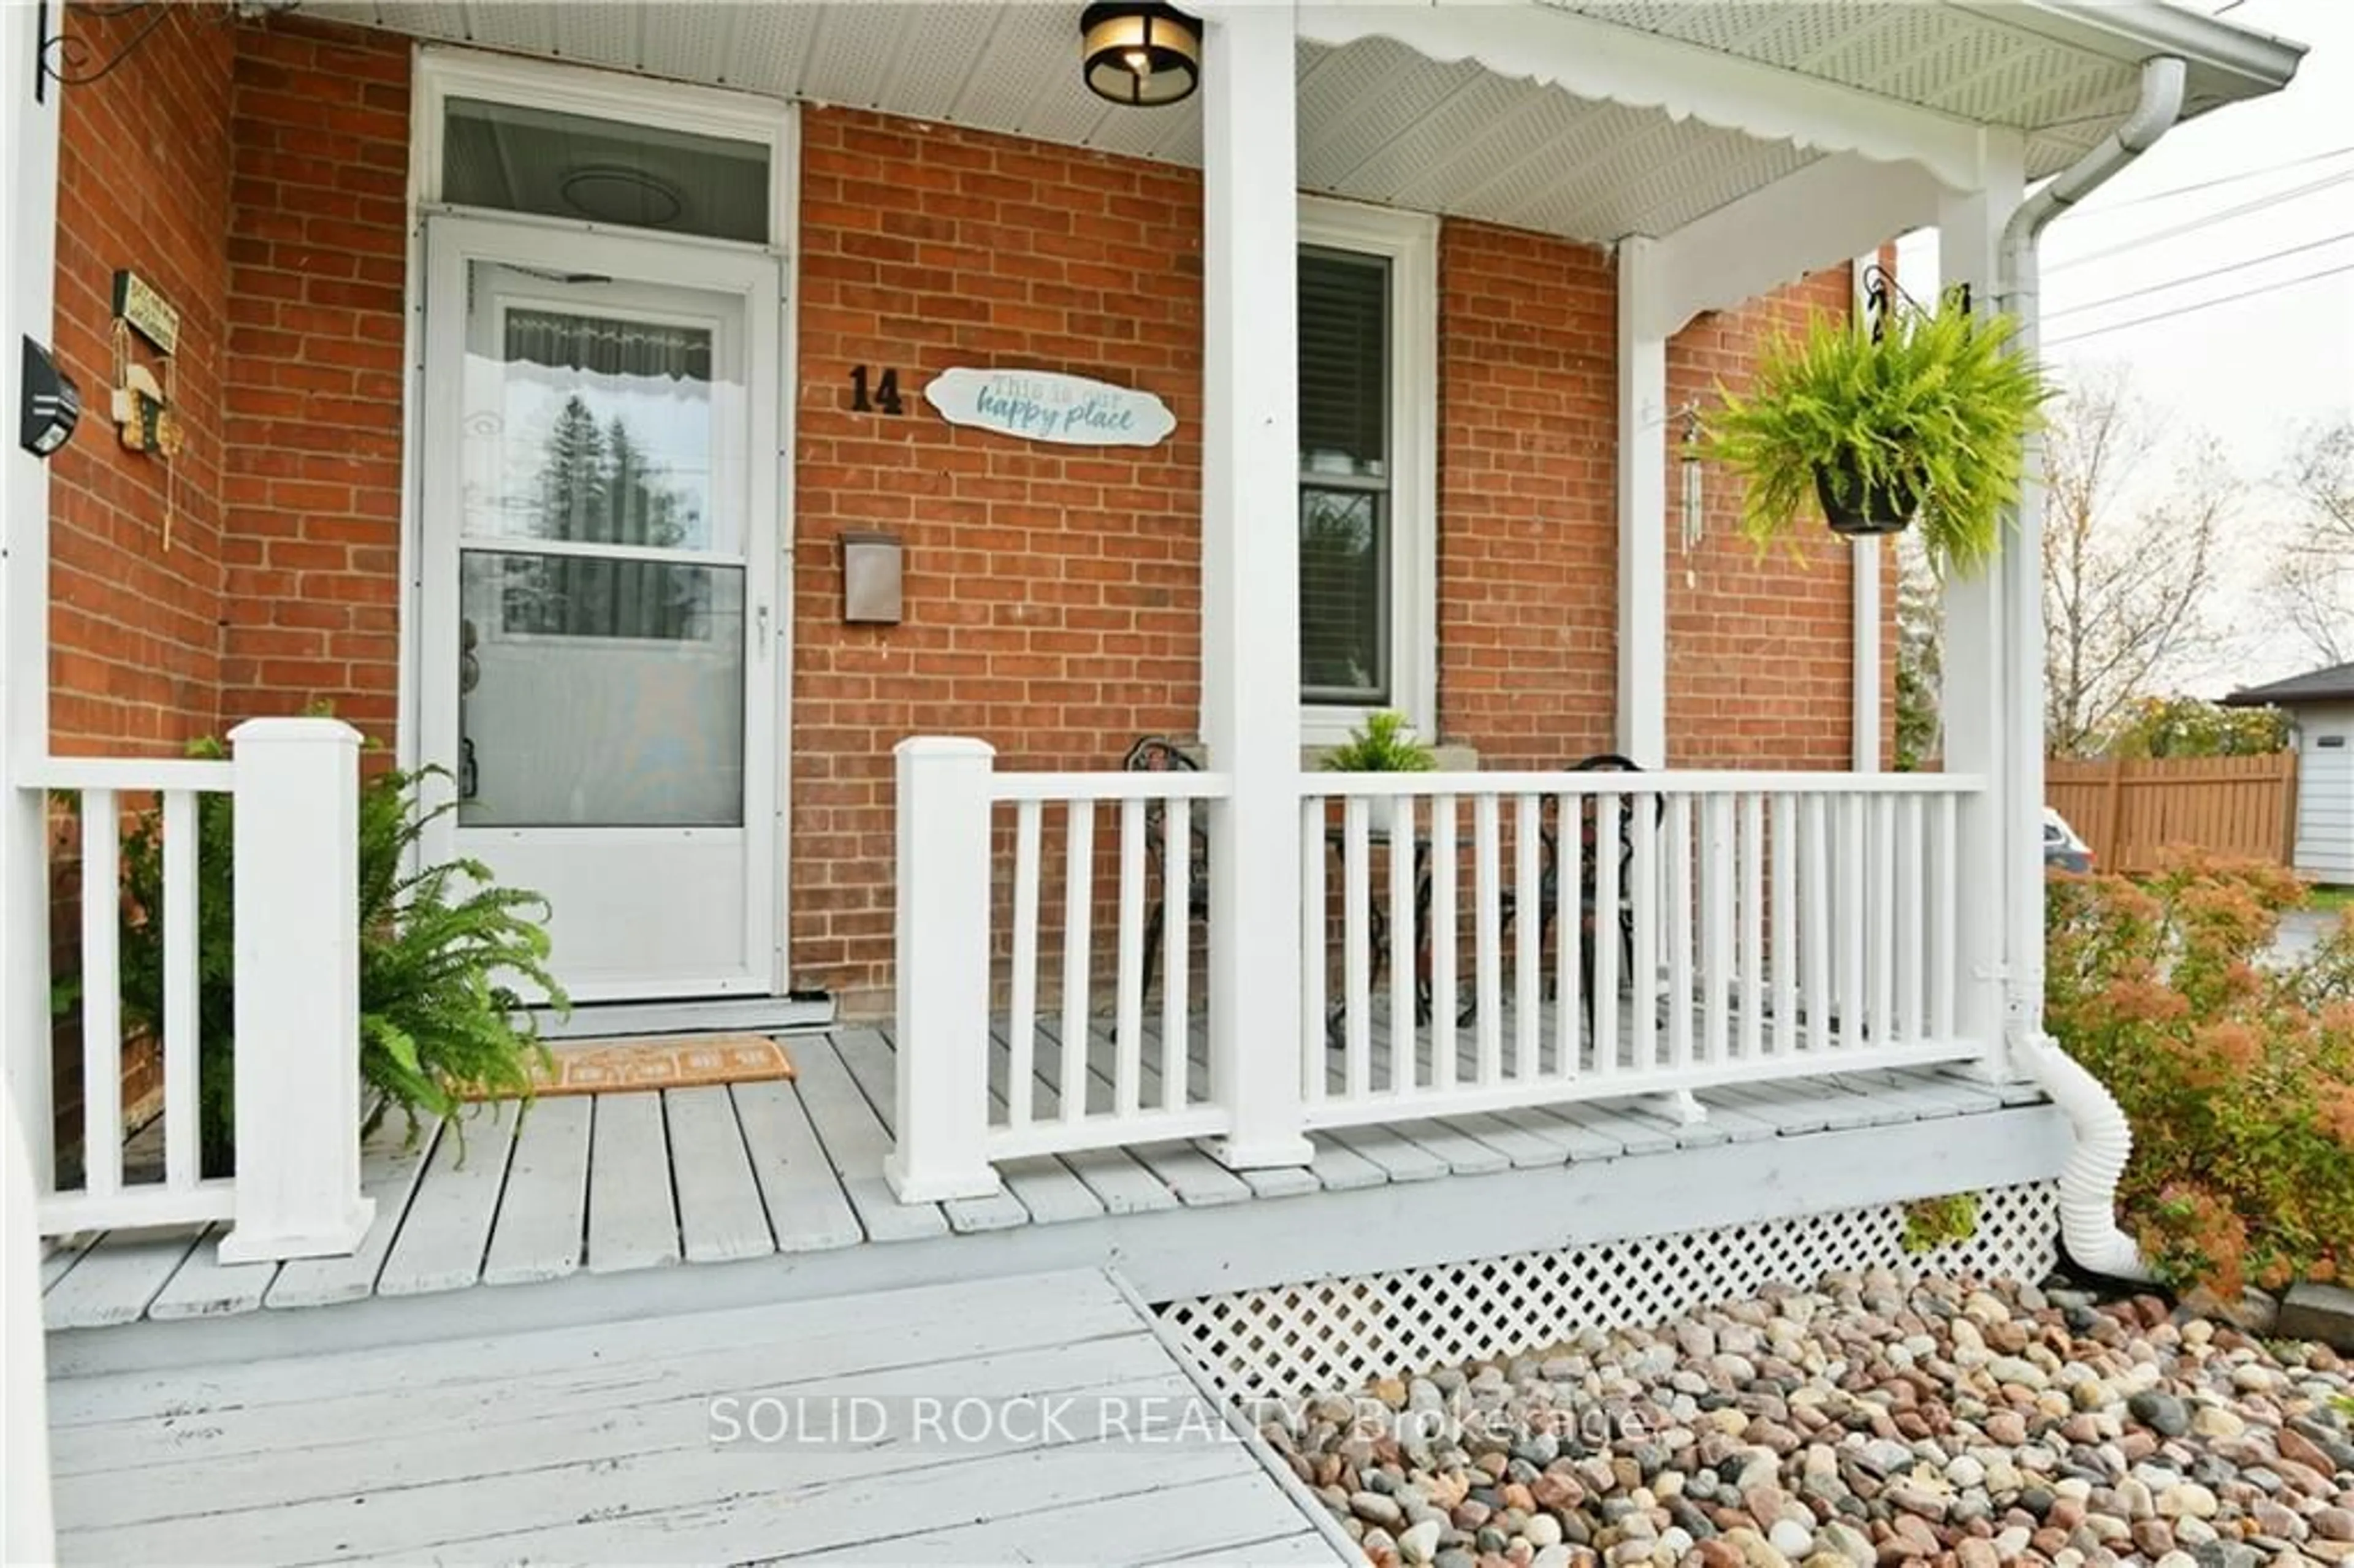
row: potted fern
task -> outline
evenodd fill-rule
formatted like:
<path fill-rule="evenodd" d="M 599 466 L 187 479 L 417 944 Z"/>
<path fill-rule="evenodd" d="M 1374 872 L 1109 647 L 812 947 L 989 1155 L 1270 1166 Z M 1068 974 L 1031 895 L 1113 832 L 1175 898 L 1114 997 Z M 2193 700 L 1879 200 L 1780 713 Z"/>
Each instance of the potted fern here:
<path fill-rule="evenodd" d="M 1746 477 L 1742 531 L 1762 546 L 1785 536 L 1802 514 L 1819 508 L 1835 533 L 1866 536 L 1896 532 L 1918 519 L 1930 560 L 1940 573 L 1981 569 L 1999 547 L 2002 509 L 2016 500 L 2022 473 L 2022 440 L 2038 423 L 2052 389 L 2032 359 L 2014 343 L 2017 323 L 2009 317 L 1977 317 L 1950 297 L 1935 311 L 1893 312 L 1876 334 L 1864 325 L 1818 317 L 1803 341 L 1769 344 L 1746 395 L 1719 389 L 1721 404 L 1698 445 L 1697 455 L 1724 462 Z"/>
<path fill-rule="evenodd" d="M 1370 714 L 1363 726 L 1352 730 L 1347 740 L 1326 755 L 1321 764 L 1325 770 L 1346 772 L 1421 772 L 1433 770 L 1437 766 L 1435 748 L 1415 736 L 1404 714 L 1384 710 Z"/>

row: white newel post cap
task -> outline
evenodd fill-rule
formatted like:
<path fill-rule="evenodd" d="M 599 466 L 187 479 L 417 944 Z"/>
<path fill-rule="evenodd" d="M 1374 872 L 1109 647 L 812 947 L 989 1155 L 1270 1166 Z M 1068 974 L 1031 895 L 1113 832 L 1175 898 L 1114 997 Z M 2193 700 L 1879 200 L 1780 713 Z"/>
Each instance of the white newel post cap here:
<path fill-rule="evenodd" d="M 356 749 L 363 742 L 361 732 L 345 721 L 326 716 L 279 716 L 253 718 L 241 722 L 228 733 L 232 747 L 291 744 L 336 746 Z"/>

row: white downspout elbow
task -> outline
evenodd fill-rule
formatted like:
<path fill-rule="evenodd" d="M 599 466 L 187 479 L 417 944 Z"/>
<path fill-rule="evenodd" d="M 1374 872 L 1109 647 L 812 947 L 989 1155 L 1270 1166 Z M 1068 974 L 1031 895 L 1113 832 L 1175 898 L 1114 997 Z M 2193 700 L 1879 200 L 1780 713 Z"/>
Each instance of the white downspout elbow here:
<path fill-rule="evenodd" d="M 2033 879 L 2015 884 L 2009 912 L 2014 949 L 2007 959 L 2011 1061 L 2042 1086 L 2073 1124 L 2076 1144 L 2060 1176 L 2061 1227 L 2065 1254 L 2080 1267 L 2108 1277 L 2147 1282 L 2152 1274 L 2134 1241 L 2115 1223 L 2115 1191 L 2132 1149 L 2131 1128 L 2113 1095 L 2045 1033 L 2041 1025 L 2042 932 L 2040 820 L 2042 796 L 2041 671 L 2043 631 L 2040 597 L 2025 593 L 2008 629 L 2020 659 L 2031 659 L 2039 678 L 2009 693 L 2018 758 L 2011 775 L 2019 795 L 2007 810 L 2005 839 L 2011 877 Z M 2187 66 L 2179 57 L 2159 57 L 2144 62 L 2137 107 L 2111 136 L 2020 204 L 2007 223 L 1999 248 L 1997 306 L 2018 320 L 2020 346 L 2032 355 L 2041 340 L 2037 244 L 2049 224 L 2135 160 L 2175 125 L 2183 106 Z M 2041 560 L 2044 499 L 2040 435 L 2029 435 L 2013 546 L 2029 561 Z"/>

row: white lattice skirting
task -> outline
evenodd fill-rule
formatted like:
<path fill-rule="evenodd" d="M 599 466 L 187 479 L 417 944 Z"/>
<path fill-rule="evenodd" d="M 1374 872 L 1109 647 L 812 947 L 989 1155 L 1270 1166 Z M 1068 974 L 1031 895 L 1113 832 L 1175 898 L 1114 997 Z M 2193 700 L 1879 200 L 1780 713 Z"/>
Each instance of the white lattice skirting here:
<path fill-rule="evenodd" d="M 2047 1275 L 2058 1257 L 2058 1186 L 2041 1181 L 1981 1192 L 1975 1234 L 1924 1255 L 1903 1248 L 1903 1208 L 1882 1205 L 1172 1301 L 1158 1306 L 1158 1314 L 1228 1397 L 1291 1399 L 1356 1391 L 1373 1380 L 1520 1353 L 1556 1343 L 1581 1328 L 1649 1325 L 1710 1304 L 1749 1297 L 1771 1283 L 1810 1284 L 1825 1273 L 1886 1266 L 2034 1281 Z"/>

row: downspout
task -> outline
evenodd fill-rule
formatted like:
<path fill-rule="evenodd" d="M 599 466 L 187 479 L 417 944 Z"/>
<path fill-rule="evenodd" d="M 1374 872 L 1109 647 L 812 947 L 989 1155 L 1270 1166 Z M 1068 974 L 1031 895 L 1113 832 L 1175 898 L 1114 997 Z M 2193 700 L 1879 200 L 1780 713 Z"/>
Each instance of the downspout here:
<path fill-rule="evenodd" d="M 2024 590 L 2006 594 L 2013 686 L 2008 696 L 2011 795 L 2006 804 L 2005 842 L 2010 865 L 2007 979 L 2011 1061 L 2042 1086 L 2073 1123 L 2076 1144 L 2059 1178 L 2062 1235 L 2065 1252 L 2080 1267 L 2114 1277 L 2147 1282 L 2152 1276 L 2136 1244 L 2115 1223 L 2115 1191 L 2132 1148 L 2131 1129 L 2115 1097 L 2042 1029 L 2043 917 L 2042 869 L 2023 864 L 2027 846 L 2040 845 L 2043 781 L 2041 722 L 2043 617 L 2034 572 L 2040 571 L 2044 505 L 2041 436 L 2029 435 L 2013 546 L 2029 567 Z M 2170 55 L 2145 61 L 2136 111 L 2107 139 L 2020 204 L 2006 225 L 1999 248 L 1997 305 L 2019 322 L 2019 344 L 2032 355 L 2040 344 L 2038 244 L 2049 224 L 2137 159 L 2176 124 L 2183 104 L 2187 65 Z"/>

